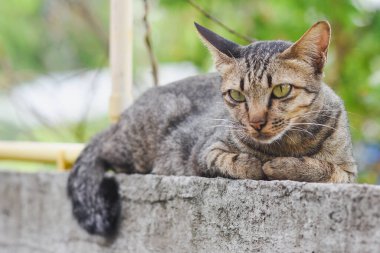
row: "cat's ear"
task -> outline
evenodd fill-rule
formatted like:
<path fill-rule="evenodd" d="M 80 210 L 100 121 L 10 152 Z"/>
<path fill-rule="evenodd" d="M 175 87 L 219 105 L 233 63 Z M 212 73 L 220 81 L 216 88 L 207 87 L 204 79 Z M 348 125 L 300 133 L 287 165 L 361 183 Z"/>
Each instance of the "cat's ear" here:
<path fill-rule="evenodd" d="M 241 46 L 224 38 L 204 27 L 194 22 L 194 23 L 199 34 L 201 39 L 213 56 L 217 70 L 222 73 L 224 72 L 225 68 L 231 65 L 236 63 L 236 58 L 241 58 Z"/>
<path fill-rule="evenodd" d="M 315 70 L 316 74 L 321 74 L 325 63 L 327 59 L 327 55 L 329 43 L 330 42 L 331 30 L 329 23 L 326 21 L 321 21 L 316 23 L 296 42 L 289 48 L 282 53 L 281 55 L 286 58 L 295 58 L 300 59 L 310 64 Z"/>

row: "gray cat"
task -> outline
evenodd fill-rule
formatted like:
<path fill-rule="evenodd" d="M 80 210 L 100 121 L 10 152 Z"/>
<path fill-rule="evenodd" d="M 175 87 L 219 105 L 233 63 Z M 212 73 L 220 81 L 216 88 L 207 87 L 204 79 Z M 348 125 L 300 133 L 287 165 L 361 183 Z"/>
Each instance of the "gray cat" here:
<path fill-rule="evenodd" d="M 162 87 L 150 89 L 123 113 L 119 122 L 93 138 L 76 162 L 68 180 L 68 193 L 73 203 L 73 213 L 80 225 L 90 233 L 108 236 L 116 231 L 121 207 L 117 183 L 114 178 L 105 176 L 105 171 L 109 169 L 126 173 L 152 173 L 162 175 L 192 175 L 208 177 L 218 176 L 237 179 L 292 180 L 310 182 L 352 182 L 356 174 L 356 166 L 352 154 L 351 141 L 346 113 L 341 99 L 322 81 L 323 69 L 326 60 L 330 36 L 330 25 L 323 21 L 315 24 L 295 43 L 280 41 L 258 41 L 246 46 L 241 46 L 225 39 L 198 24 L 196 26 L 201 38 L 212 54 L 219 74 L 212 74 L 188 78 Z"/>

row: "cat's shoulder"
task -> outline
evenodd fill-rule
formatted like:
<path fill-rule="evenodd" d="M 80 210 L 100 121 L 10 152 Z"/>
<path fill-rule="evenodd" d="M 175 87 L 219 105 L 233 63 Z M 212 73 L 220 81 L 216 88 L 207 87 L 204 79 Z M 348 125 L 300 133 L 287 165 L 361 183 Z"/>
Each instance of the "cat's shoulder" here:
<path fill-rule="evenodd" d="M 221 82 L 221 78 L 219 74 L 215 73 L 208 73 L 210 74 L 205 74 L 193 76 L 178 80 L 168 84 L 148 89 L 141 97 L 149 97 L 153 99 L 162 95 L 166 96 L 168 94 L 185 96 L 191 98 L 202 97 L 209 96 L 210 98 L 216 96 L 214 95 L 219 95 L 220 91 L 219 90 Z"/>
<path fill-rule="evenodd" d="M 338 95 L 328 84 L 324 83 L 322 83 L 321 90 L 323 93 L 324 97 L 328 99 L 329 101 L 337 103 L 343 105 L 343 101 Z"/>
<path fill-rule="evenodd" d="M 191 88 L 201 86 L 210 86 L 219 87 L 221 83 L 221 76 L 217 73 L 207 73 L 209 74 L 205 74 L 197 75 L 178 80 L 168 84 L 159 87 L 165 90 L 170 89 L 176 89 Z"/>

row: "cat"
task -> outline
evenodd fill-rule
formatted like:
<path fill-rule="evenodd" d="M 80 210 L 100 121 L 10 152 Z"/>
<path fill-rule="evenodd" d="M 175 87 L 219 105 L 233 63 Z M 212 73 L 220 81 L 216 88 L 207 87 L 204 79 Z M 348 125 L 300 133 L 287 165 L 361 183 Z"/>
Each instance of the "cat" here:
<path fill-rule="evenodd" d="M 72 201 L 73 213 L 80 225 L 90 233 L 106 236 L 114 234 L 117 228 L 121 205 L 117 182 L 113 177 L 105 176 L 107 170 L 129 173 L 215 177 L 219 176 L 235 179 L 274 180 L 292 180 L 296 181 L 346 183 L 354 181 L 357 169 L 352 153 L 352 147 L 346 112 L 342 101 L 322 80 L 330 38 L 330 24 L 326 21 L 321 21 L 313 25 L 296 43 L 284 41 L 256 41 L 244 47 L 236 44 L 195 23 L 200 37 L 213 56 L 218 73 L 192 77 L 164 86 L 150 89 L 123 113 L 119 121 L 92 139 L 78 158 L 68 178 L 68 194 Z"/>

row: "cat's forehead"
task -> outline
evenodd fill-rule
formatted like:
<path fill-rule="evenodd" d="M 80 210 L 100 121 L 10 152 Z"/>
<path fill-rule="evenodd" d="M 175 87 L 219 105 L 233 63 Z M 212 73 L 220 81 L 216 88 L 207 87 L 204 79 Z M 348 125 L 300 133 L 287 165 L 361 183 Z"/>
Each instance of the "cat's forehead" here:
<path fill-rule="evenodd" d="M 266 77 L 267 72 L 269 64 L 275 57 L 277 55 L 285 50 L 293 44 L 291 42 L 283 41 L 259 41 L 251 44 L 245 47 L 243 51 L 242 58 L 243 74 L 248 76 L 248 82 L 251 84 L 256 83 L 262 83 L 264 77 Z"/>
<path fill-rule="evenodd" d="M 286 49 L 290 47 L 292 44 L 291 42 L 278 40 L 276 41 L 258 41 L 251 44 L 247 46 L 243 49 L 243 57 L 249 60 L 265 61 L 273 56 L 282 52 Z"/>

